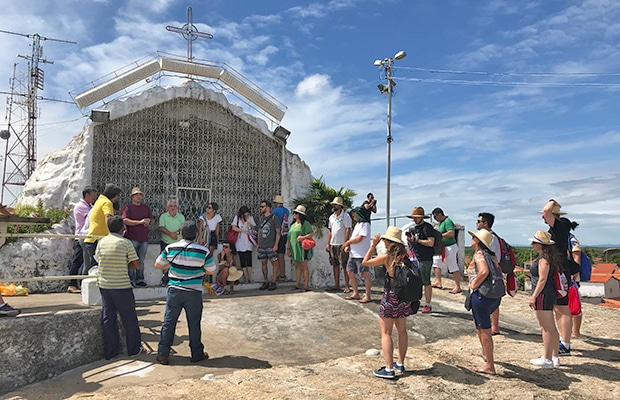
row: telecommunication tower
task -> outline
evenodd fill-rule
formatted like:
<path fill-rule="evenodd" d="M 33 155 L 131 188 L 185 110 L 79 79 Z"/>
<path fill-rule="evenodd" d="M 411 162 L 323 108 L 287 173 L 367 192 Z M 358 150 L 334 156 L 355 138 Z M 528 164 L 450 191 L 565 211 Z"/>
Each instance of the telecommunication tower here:
<path fill-rule="evenodd" d="M 37 34 L 24 34 L 0 30 L 3 33 L 27 37 L 32 39 L 32 52 L 30 56 L 18 55 L 18 57 L 28 60 L 26 76 L 18 75 L 15 63 L 8 103 L 6 119 L 7 123 L 7 130 L 0 130 L 0 138 L 6 140 L 6 149 L 4 159 L 4 167 L 0 202 L 4 204 L 5 191 L 12 195 L 12 201 L 14 201 L 27 180 L 32 174 L 36 167 L 36 121 L 38 117 L 38 91 L 44 89 L 44 72 L 38 64 L 53 64 L 53 61 L 49 61 L 43 58 L 43 49 L 40 41 L 53 41 L 74 44 L 78 43 L 71 41 L 44 37 Z"/>

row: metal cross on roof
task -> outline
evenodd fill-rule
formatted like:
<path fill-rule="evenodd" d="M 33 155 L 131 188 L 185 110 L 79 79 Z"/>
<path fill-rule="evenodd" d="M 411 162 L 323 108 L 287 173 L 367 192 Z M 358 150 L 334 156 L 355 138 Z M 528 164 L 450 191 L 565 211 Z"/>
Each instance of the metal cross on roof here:
<path fill-rule="evenodd" d="M 193 23 L 192 14 L 192 8 L 188 6 L 187 11 L 187 23 L 180 28 L 172 26 L 166 26 L 166 30 L 171 32 L 180 33 L 183 37 L 188 43 L 188 52 L 187 56 L 189 62 L 192 62 L 193 57 L 192 52 L 192 42 L 198 38 L 214 39 L 212 34 L 200 32 Z"/>

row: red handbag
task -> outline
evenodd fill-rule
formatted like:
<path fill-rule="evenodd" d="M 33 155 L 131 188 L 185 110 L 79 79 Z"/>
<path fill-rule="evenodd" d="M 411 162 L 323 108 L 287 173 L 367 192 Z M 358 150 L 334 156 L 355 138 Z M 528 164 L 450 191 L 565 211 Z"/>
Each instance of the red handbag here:
<path fill-rule="evenodd" d="M 226 241 L 232 244 L 235 244 L 238 238 L 239 232 L 234 230 L 233 230 L 232 226 L 231 226 L 226 233 L 225 236 Z"/>
<path fill-rule="evenodd" d="M 579 295 L 578 289 L 578 285 L 573 282 L 570 286 L 568 292 L 568 304 L 571 315 L 577 315 L 581 314 L 581 301 Z"/>

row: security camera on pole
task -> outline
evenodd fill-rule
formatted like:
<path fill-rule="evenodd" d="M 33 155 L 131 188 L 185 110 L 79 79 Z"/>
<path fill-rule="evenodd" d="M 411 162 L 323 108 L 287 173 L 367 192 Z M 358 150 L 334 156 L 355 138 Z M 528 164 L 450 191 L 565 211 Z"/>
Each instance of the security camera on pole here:
<path fill-rule="evenodd" d="M 390 186 L 391 164 L 391 143 L 393 139 L 391 133 L 391 119 L 392 97 L 393 88 L 396 84 L 393 79 L 392 70 L 392 65 L 395 60 L 399 60 L 406 57 L 406 51 L 400 51 L 393 57 L 375 61 L 374 65 L 385 71 L 385 79 L 387 80 L 387 84 L 379 84 L 378 87 L 382 94 L 388 94 L 387 123 L 387 160 L 386 183 L 386 225 L 390 227 Z"/>

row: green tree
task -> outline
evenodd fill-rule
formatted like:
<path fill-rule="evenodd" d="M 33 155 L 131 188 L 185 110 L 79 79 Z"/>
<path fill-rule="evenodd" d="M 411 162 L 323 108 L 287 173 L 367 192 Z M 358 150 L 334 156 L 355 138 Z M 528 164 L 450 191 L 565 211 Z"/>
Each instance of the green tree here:
<path fill-rule="evenodd" d="M 613 254 L 609 259 L 608 263 L 613 264 L 619 264 L 620 266 L 620 254 Z"/>
<path fill-rule="evenodd" d="M 343 201 L 345 210 L 351 208 L 352 204 L 352 199 L 356 194 L 355 190 L 342 188 L 336 190 L 326 185 L 322 176 L 312 182 L 306 194 L 302 197 L 292 199 L 293 206 L 304 205 L 306 208 L 306 213 L 310 222 L 314 225 L 316 238 L 321 238 L 323 234 L 323 229 L 326 225 L 329 217 L 332 213 L 330 204 L 336 196 L 343 197 Z"/>

